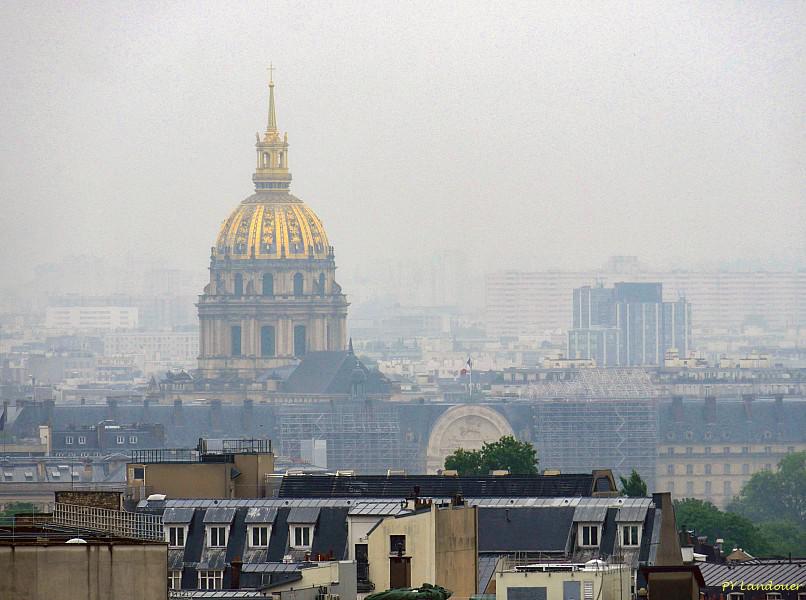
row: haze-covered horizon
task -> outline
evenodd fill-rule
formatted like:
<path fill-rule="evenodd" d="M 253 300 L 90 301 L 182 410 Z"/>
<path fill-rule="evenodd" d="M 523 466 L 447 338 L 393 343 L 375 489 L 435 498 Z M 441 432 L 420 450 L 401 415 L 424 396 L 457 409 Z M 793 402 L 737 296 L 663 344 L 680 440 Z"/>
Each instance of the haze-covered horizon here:
<path fill-rule="evenodd" d="M 803 231 L 806 141 L 803 134 L 806 75 L 806 6 L 801 3 L 579 4 L 360 3 L 116 4 L 51 5 L 10 2 L 0 7 L 5 64 L 2 73 L 2 186 L 4 250 L 0 270 L 5 286 L 27 280 L 36 265 L 87 254 L 124 264 L 132 257 L 174 268 L 202 271 L 220 223 L 252 189 L 254 133 L 266 126 L 266 65 L 274 62 L 279 127 L 289 135 L 292 192 L 307 202 L 324 221 L 342 277 L 352 279 L 389 261 L 425 260 L 444 251 L 466 255 L 469 269 L 598 269 L 611 255 L 633 255 L 656 268 L 735 264 L 803 264 L 806 236 Z"/>

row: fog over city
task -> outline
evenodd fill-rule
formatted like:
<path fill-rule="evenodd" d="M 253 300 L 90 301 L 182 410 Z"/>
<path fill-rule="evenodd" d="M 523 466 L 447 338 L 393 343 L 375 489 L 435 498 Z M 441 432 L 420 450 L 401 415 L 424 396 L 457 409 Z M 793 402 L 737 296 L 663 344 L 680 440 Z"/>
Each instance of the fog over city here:
<path fill-rule="evenodd" d="M 442 252 L 460 252 L 469 270 L 597 268 L 611 255 L 634 255 L 654 267 L 803 265 L 806 145 L 803 133 L 806 86 L 806 5 L 800 2 L 584 3 L 296 3 L 5 3 L 0 8 L 0 45 L 6 59 L 0 73 L 0 201 L 3 207 L 1 272 L 4 289 L 31 278 L 34 266 L 82 255 L 102 257 L 122 266 L 136 260 L 203 273 L 221 219 L 252 191 L 253 133 L 265 129 L 268 62 L 275 64 L 278 127 L 289 134 L 292 192 L 316 208 L 335 247 L 342 280 L 355 281 L 359 272 L 383 271 L 385 261 L 425 260 Z"/>

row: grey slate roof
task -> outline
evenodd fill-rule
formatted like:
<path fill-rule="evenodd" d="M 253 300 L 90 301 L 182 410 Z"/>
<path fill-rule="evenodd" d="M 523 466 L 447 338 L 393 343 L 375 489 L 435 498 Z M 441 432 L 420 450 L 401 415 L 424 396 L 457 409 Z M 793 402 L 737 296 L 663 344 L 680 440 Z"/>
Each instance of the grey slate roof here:
<path fill-rule="evenodd" d="M 273 524 L 277 515 L 277 508 L 273 507 L 250 507 L 245 517 L 245 523 L 250 524 Z"/>
<path fill-rule="evenodd" d="M 320 510 L 319 507 L 299 507 L 290 509 L 287 519 L 287 523 L 304 524 L 314 524 L 318 519 Z"/>
<path fill-rule="evenodd" d="M 776 584 L 801 584 L 802 588 L 806 586 L 806 560 L 796 560 L 792 561 L 762 561 L 747 563 L 718 564 L 712 563 L 697 563 L 708 587 L 720 587 L 724 581 L 742 581 L 746 584 L 751 583 L 767 583 L 770 579 Z"/>
<path fill-rule="evenodd" d="M 575 509 L 571 507 L 558 507 L 556 508 L 520 508 L 516 509 L 496 508 L 481 508 L 478 512 L 478 549 L 479 553 L 526 552 L 565 552 L 569 544 Z"/>
<path fill-rule="evenodd" d="M 211 507 L 206 510 L 203 521 L 204 523 L 221 524 L 226 524 L 231 523 L 235 515 L 235 508 L 223 507 Z"/>
<path fill-rule="evenodd" d="M 300 569 L 300 563 L 275 563 L 252 563 L 250 564 L 244 563 L 242 567 L 242 572 L 263 573 L 295 572 Z"/>
<path fill-rule="evenodd" d="M 623 523 L 627 522 L 636 523 L 643 523 L 645 519 L 648 508 L 648 505 L 635 505 L 631 506 L 623 506 L 618 512 L 615 519 L 617 523 Z"/>
<path fill-rule="evenodd" d="M 307 353 L 297 367 L 283 384 L 283 390 L 290 393 L 321 394 L 351 394 L 354 371 L 360 371 L 363 377 L 363 384 L 365 392 L 369 394 L 379 394 L 390 393 L 390 384 L 383 374 L 375 370 L 370 371 L 355 355 L 348 351 L 320 351 Z"/>
<path fill-rule="evenodd" d="M 226 549 L 222 548 L 210 549 L 212 548 L 205 548 L 198 563 L 197 570 L 223 570 L 226 565 Z"/>
<path fill-rule="evenodd" d="M 351 516 L 359 516 L 363 515 L 370 516 L 388 516 L 396 514 L 400 510 L 401 506 L 400 501 L 383 501 L 379 502 L 371 501 L 372 502 L 357 503 L 352 506 L 347 513 Z"/>
<path fill-rule="evenodd" d="M 163 514 L 163 523 L 170 524 L 168 523 L 183 524 L 190 523 L 196 510 L 192 508 L 178 508 L 167 508 Z"/>
<path fill-rule="evenodd" d="M 592 505 L 580 505 L 576 507 L 574 511 L 573 522 L 577 523 L 594 522 L 600 522 L 604 521 L 608 509 L 607 505 L 601 504 L 596 504 Z"/>

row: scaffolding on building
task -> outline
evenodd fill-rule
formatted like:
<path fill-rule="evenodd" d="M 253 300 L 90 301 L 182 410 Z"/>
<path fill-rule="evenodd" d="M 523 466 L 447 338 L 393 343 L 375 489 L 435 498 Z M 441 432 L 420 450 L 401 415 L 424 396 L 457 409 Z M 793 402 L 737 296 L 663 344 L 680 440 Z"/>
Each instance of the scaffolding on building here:
<path fill-rule="evenodd" d="M 341 469 L 350 469 L 363 474 L 381 474 L 390 469 L 418 472 L 421 468 L 421 454 L 418 442 L 404 439 L 401 430 L 399 415 L 396 407 L 370 401 L 360 401 L 303 406 L 297 405 L 283 406 L 279 412 L 280 446 L 282 455 L 299 458 L 301 454 L 301 442 L 309 440 L 326 440 L 327 465 L 322 465 L 330 470 Z"/>
<path fill-rule="evenodd" d="M 525 386 L 521 393 L 524 398 L 531 399 L 554 398 L 587 398 L 596 399 L 629 398 L 648 399 L 661 397 L 661 389 L 652 381 L 648 372 L 642 368 L 583 368 L 568 372 L 572 378 L 544 380 Z"/>

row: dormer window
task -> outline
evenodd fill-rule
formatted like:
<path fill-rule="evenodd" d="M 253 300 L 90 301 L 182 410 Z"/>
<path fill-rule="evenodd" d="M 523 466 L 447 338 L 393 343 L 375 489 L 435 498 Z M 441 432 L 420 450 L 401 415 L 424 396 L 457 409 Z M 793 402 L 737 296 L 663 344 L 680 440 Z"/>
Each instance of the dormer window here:
<path fill-rule="evenodd" d="M 253 548 L 264 548 L 268 547 L 270 535 L 270 527 L 263 525 L 257 525 L 249 527 L 249 546 Z"/>
<path fill-rule="evenodd" d="M 166 527 L 166 540 L 170 548 L 184 548 L 185 544 L 187 527 L 182 525 L 178 525 L 176 526 L 170 526 Z"/>
<path fill-rule="evenodd" d="M 621 536 L 622 546 L 627 547 L 637 547 L 640 543 L 640 526 L 636 524 L 624 524 L 621 528 Z"/>
<path fill-rule="evenodd" d="M 579 530 L 580 547 L 599 547 L 599 539 L 600 525 L 596 524 L 581 524 Z"/>
<path fill-rule="evenodd" d="M 306 549 L 311 547 L 311 531 L 312 527 L 308 525 L 296 525 L 291 527 L 291 531 L 292 535 L 291 540 L 291 547 L 297 549 Z"/>
<path fill-rule="evenodd" d="M 68 445 L 72 445 L 74 441 L 74 440 L 73 436 L 65 436 L 65 444 Z"/>
<path fill-rule="evenodd" d="M 223 525 L 207 526 L 207 539 L 208 547 L 212 548 L 221 547 L 226 547 L 227 543 L 227 527 Z"/>

